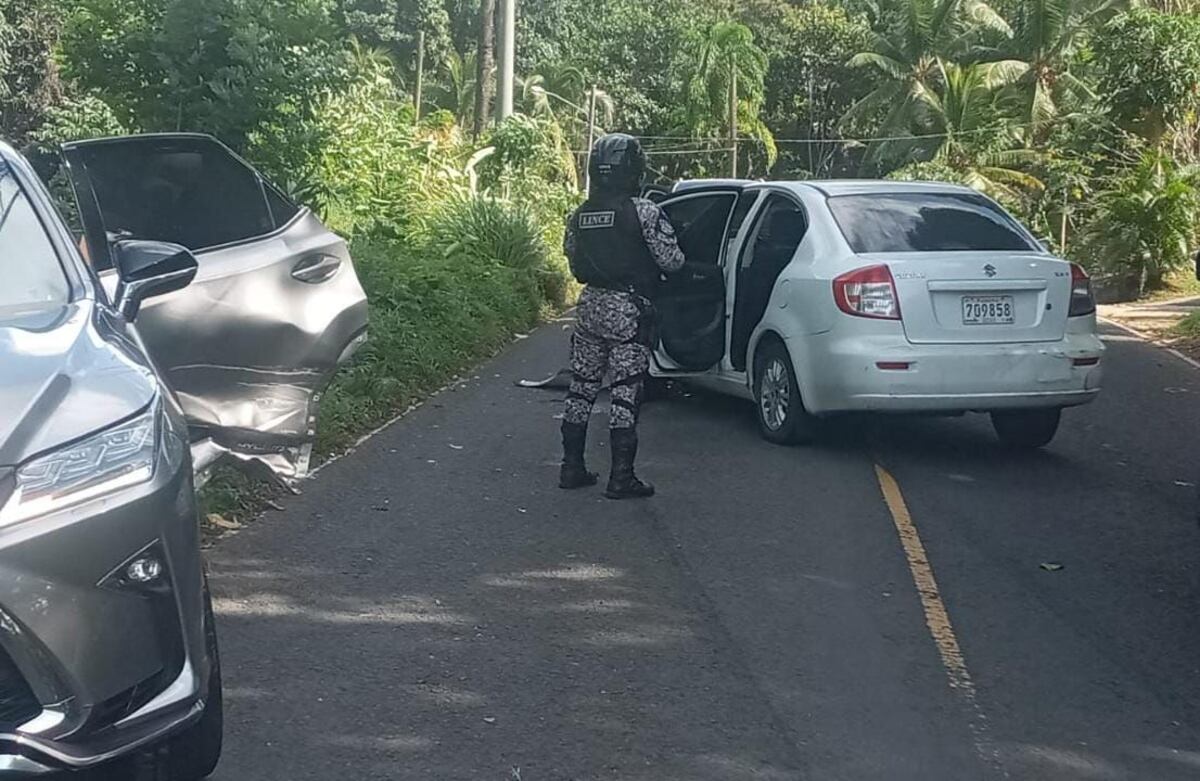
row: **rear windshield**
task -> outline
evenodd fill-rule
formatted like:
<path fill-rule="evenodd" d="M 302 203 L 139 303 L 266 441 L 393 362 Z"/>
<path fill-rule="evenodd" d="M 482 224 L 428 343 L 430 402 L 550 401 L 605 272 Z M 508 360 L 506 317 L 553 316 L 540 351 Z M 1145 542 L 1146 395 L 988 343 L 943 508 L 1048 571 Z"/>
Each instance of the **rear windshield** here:
<path fill-rule="evenodd" d="M 828 203 L 839 227 L 853 251 L 858 254 L 879 253 L 970 251 L 1037 251 L 1012 218 L 985 197 L 966 193 L 901 193 L 897 194 L 866 194 L 830 197 Z"/>

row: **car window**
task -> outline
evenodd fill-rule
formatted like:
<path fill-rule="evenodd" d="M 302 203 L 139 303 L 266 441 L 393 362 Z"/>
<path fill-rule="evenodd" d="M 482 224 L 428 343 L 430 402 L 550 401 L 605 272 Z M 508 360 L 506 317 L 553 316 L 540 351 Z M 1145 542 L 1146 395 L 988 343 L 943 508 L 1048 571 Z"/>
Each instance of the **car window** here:
<path fill-rule="evenodd" d="M 194 251 L 262 236 L 275 230 L 275 220 L 259 177 L 220 145 L 206 139 L 140 139 L 114 143 L 103 143 L 82 148 L 81 154 L 107 234 L 178 243 Z"/>
<path fill-rule="evenodd" d="M 39 217 L 6 163 L 0 162 L 0 261 L 4 274 L 4 284 L 0 286 L 0 322 L 65 305 L 70 299 L 70 288 L 59 258 Z"/>
<path fill-rule="evenodd" d="M 688 262 L 714 266 L 719 263 L 722 238 L 736 196 L 732 193 L 722 192 L 689 197 L 668 203 L 662 206 L 676 231 L 680 245 Z"/>
<path fill-rule="evenodd" d="M 828 198 L 829 208 L 851 248 L 856 253 L 934 252 L 953 251 L 1036 251 L 1014 220 L 994 203 L 982 196 L 966 193 L 906 193 L 902 194 L 866 194 Z"/>
<path fill-rule="evenodd" d="M 738 235 L 743 225 L 748 214 L 758 200 L 760 192 L 756 191 L 742 192 L 738 197 L 738 201 L 733 213 L 730 223 L 728 234 L 728 238 L 733 239 Z"/>
<path fill-rule="evenodd" d="M 753 238 L 743 248 L 740 266 L 744 269 L 754 265 L 766 266 L 781 271 L 793 257 L 807 230 L 807 221 L 804 213 L 798 204 L 783 195 L 771 194 L 755 224 Z"/>
<path fill-rule="evenodd" d="M 283 194 L 279 189 L 268 183 L 264 183 L 266 196 L 275 227 L 282 227 L 292 220 L 300 212 L 300 207 Z"/>

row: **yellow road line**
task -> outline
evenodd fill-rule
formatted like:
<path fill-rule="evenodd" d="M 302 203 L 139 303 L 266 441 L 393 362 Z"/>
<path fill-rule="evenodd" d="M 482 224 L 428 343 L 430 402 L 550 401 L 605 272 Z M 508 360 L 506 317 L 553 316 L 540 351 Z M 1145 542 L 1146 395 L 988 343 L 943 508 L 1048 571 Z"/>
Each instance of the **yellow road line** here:
<path fill-rule="evenodd" d="M 986 717 L 978 701 L 976 689 L 946 609 L 924 546 L 910 514 L 897 481 L 886 469 L 876 463 L 875 470 L 882 493 L 894 522 L 913 580 L 921 601 L 927 627 L 936 645 L 948 678 L 950 687 L 961 697 L 968 710 L 970 729 L 978 752 L 983 759 L 1007 776 L 999 762 L 998 753 L 991 741 Z"/>

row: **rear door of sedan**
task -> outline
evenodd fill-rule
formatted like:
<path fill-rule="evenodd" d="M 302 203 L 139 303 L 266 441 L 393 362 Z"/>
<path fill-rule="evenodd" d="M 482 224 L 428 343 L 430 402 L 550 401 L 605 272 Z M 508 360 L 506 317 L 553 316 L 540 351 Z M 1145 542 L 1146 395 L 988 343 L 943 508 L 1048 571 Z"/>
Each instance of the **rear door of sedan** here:
<path fill-rule="evenodd" d="M 177 395 L 193 429 L 193 451 L 200 469 L 223 454 L 264 463 L 286 479 L 306 473 L 315 436 L 317 404 L 335 369 L 366 338 L 367 303 L 344 241 L 325 227 L 309 210 L 296 205 L 220 142 L 205 135 L 171 134 L 96 140 L 65 145 L 64 155 L 86 241 L 83 250 L 110 292 L 115 283 L 110 243 L 118 237 L 175 242 L 193 251 L 199 262 L 198 276 L 189 288 L 147 302 L 139 315 L 138 328 L 149 351 Z"/>

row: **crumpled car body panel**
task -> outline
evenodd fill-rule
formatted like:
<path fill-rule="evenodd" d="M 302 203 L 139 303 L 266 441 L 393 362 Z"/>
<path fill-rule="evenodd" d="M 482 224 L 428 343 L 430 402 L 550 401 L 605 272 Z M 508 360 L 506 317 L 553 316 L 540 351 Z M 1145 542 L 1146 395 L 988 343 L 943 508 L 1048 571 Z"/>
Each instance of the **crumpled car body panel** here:
<path fill-rule="evenodd" d="M 305 475 L 316 431 L 318 398 L 339 366 L 366 337 L 367 303 L 344 242 L 329 232 L 311 213 L 305 212 L 281 234 L 256 246 L 243 246 L 202 255 L 201 272 L 191 286 L 171 296 L 149 301 L 139 316 L 139 328 L 150 351 L 174 389 L 194 431 L 194 439 L 207 439 L 234 455 L 263 461 L 285 480 Z M 334 257 L 341 263 L 334 276 L 317 286 L 299 281 L 291 275 L 295 257 Z"/>
<path fill-rule="evenodd" d="M 264 225 L 265 233 L 215 247 L 193 249 L 200 267 L 194 282 L 183 290 L 144 302 L 136 325 L 152 359 L 176 395 L 191 428 L 195 467 L 200 474 L 224 457 L 268 470 L 288 483 L 306 475 L 316 434 L 318 400 L 336 370 L 365 341 L 368 319 L 367 302 L 346 244 L 307 209 L 299 209 L 280 225 Z M 91 247 L 125 230 L 125 222 L 139 226 L 140 232 L 159 228 L 120 213 L 131 208 L 118 197 L 128 190 L 137 201 L 136 182 L 95 182 L 103 176 L 112 180 L 115 155 L 135 160 L 143 146 L 149 154 L 198 148 L 206 155 L 227 155 L 258 177 L 256 172 L 213 139 L 187 135 L 135 137 L 67 146 L 67 157 Z M 204 190 L 189 195 L 188 207 L 204 214 Z M 111 296 L 117 282 L 112 269 L 99 272 Z M 174 230 L 185 236 L 195 232 L 167 224 L 157 238 L 170 239 Z"/>

